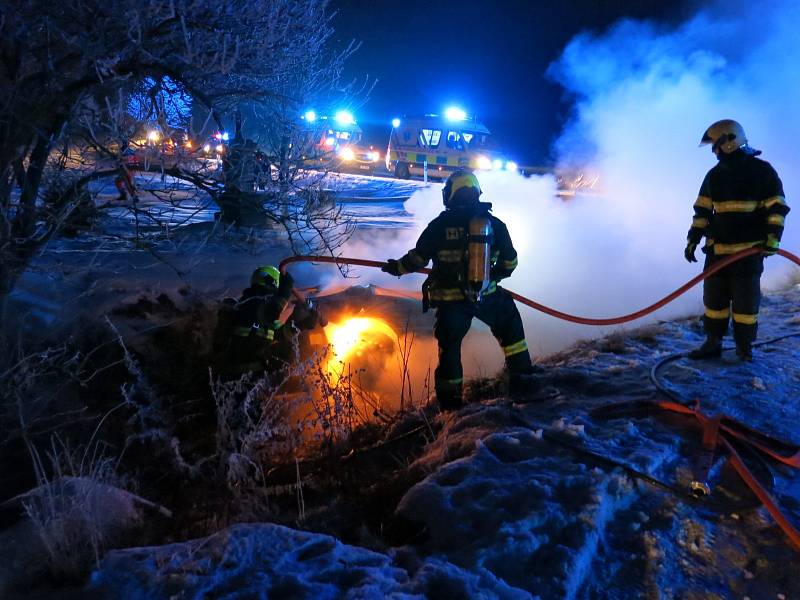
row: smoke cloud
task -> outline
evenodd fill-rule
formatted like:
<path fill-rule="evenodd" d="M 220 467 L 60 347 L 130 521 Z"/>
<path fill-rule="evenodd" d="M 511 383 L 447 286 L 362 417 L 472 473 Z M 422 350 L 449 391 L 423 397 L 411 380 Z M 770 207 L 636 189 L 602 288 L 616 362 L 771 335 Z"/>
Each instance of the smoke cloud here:
<path fill-rule="evenodd" d="M 657 300 L 700 272 L 700 266 L 687 264 L 682 256 L 693 205 L 703 176 L 717 161 L 708 147 L 696 147 L 705 128 L 717 119 L 734 118 L 742 123 L 750 141 L 777 170 L 784 183 L 788 203 L 797 207 L 789 217 L 782 247 L 800 251 L 800 203 L 794 201 L 800 170 L 794 160 L 800 133 L 800 116 L 793 103 L 800 90 L 800 38 L 795 31 L 800 19 L 800 5 L 788 0 L 755 3 L 728 1 L 713 4 L 679 26 L 624 20 L 602 33 L 582 33 L 573 39 L 547 74 L 562 84 L 574 103 L 573 115 L 554 145 L 560 164 L 588 166 L 600 174 L 601 194 L 564 199 L 557 197 L 555 179 L 494 173 L 479 174 L 485 201 L 493 202 L 495 214 L 507 223 L 519 255 L 520 268 L 503 285 L 549 306 L 585 316 L 606 317 L 628 313 Z M 414 216 L 415 226 L 384 242 L 357 240 L 344 254 L 382 259 L 399 256 L 412 247 L 422 229 L 442 208 L 438 185 L 415 193 L 405 206 Z M 608 334 L 612 329 L 570 325 L 520 306 L 531 351 L 540 355 L 564 349 L 576 340 Z M 634 322 L 630 327 L 703 312 L 700 287 L 649 318 Z M 783 285 L 798 274 L 781 258 L 767 260 L 766 287 Z M 362 282 L 397 288 L 397 279 L 365 269 Z M 418 290 L 422 277 L 405 276 L 401 284 Z M 466 367 L 476 357 L 465 356 Z"/>

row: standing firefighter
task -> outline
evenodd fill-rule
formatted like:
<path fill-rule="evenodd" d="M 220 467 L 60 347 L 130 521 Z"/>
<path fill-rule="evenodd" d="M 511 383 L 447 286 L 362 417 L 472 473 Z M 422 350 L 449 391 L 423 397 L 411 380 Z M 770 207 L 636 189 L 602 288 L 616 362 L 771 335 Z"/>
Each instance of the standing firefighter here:
<path fill-rule="evenodd" d="M 496 283 L 511 274 L 517 265 L 517 256 L 505 224 L 489 213 L 492 204 L 478 201 L 481 191 L 476 177 L 468 171 L 455 171 L 448 179 L 443 189 L 443 199 L 446 210 L 430 223 L 420 236 L 415 248 L 398 260 L 390 259 L 382 270 L 396 276 L 420 270 L 433 260 L 432 273 L 423 286 L 423 310 L 427 310 L 428 304 L 437 308 L 434 332 L 439 348 L 439 363 L 435 372 L 435 390 L 440 407 L 446 411 L 462 406 L 463 370 L 461 360 L 461 345 L 474 316 L 487 324 L 503 349 L 509 374 L 509 392 L 514 395 L 536 390 L 538 382 L 531 376 L 534 371 L 525 339 L 521 317 L 511 296 Z"/>
<path fill-rule="evenodd" d="M 238 300 L 227 299 L 219 313 L 217 326 L 214 336 L 214 353 L 220 374 L 226 378 L 237 378 L 248 372 L 258 373 L 266 371 L 272 375 L 283 373 L 284 367 L 294 359 L 293 347 L 296 330 L 315 328 L 317 321 L 316 311 L 299 302 L 286 324 L 280 321 L 281 314 L 288 304 L 292 293 L 293 280 L 290 274 L 282 273 L 274 265 L 256 268 L 251 277 L 250 287 L 246 288 Z"/>
<path fill-rule="evenodd" d="M 760 246 L 763 252 L 742 259 L 705 280 L 704 293 L 706 341 L 689 355 L 693 360 L 721 356 L 722 342 L 732 316 L 737 357 L 744 361 L 752 360 L 752 343 L 756 336 L 760 296 L 760 277 L 763 270 L 763 257 L 777 253 L 788 208 L 786 204 L 781 180 L 770 164 L 757 158 L 760 152 L 749 148 L 743 127 L 734 120 L 721 120 L 711 125 L 702 137 L 701 145 L 710 144 L 719 161 L 706 175 L 694 206 L 694 219 L 688 235 L 685 257 L 688 262 L 696 262 L 695 251 L 702 237 L 707 237 L 703 251 L 706 255 L 705 268 L 743 249 Z"/>

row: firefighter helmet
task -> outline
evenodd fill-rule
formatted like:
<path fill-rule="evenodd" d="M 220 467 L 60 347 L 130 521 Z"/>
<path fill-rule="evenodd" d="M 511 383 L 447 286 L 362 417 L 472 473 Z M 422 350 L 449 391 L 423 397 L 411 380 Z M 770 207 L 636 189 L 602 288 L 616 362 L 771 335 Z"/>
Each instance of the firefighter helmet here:
<path fill-rule="evenodd" d="M 468 204 L 473 201 L 477 202 L 478 198 L 482 192 L 478 181 L 476 177 L 472 172 L 465 170 L 456 170 L 448 178 L 442 191 L 444 205 L 448 208 L 460 204 Z"/>
<path fill-rule="evenodd" d="M 251 286 L 262 286 L 266 287 L 271 286 L 278 286 L 281 275 L 279 269 L 273 266 L 263 266 L 258 268 L 251 274 Z"/>
<path fill-rule="evenodd" d="M 725 119 L 716 122 L 709 126 L 703 135 L 700 142 L 700 146 L 705 145 L 712 144 L 712 150 L 716 153 L 720 151 L 725 154 L 729 154 L 739 149 L 747 144 L 747 139 L 744 131 L 741 125 L 735 120 Z"/>

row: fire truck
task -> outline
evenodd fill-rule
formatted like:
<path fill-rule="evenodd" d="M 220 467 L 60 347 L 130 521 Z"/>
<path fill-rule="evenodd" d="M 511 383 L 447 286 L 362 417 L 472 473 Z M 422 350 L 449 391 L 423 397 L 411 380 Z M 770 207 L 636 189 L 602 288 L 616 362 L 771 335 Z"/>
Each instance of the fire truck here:
<path fill-rule="evenodd" d="M 472 170 L 495 170 L 518 171 L 517 163 L 509 159 L 495 147 L 489 129 L 474 117 L 470 117 L 461 109 L 450 107 L 442 115 L 432 114 L 393 120 L 389 144 L 386 156 L 386 168 L 398 178 L 408 179 L 412 176 L 425 176 L 436 178 L 447 178 L 450 173 L 460 168 L 468 168 Z"/>
<path fill-rule="evenodd" d="M 372 146 L 367 146 L 362 143 L 363 131 L 349 111 L 342 110 L 335 113 L 333 117 L 316 115 L 313 111 L 307 111 L 303 116 L 310 139 L 307 145 L 308 154 L 304 159 L 304 164 L 313 168 L 322 168 L 328 170 L 372 174 L 381 159 L 380 152 Z"/>

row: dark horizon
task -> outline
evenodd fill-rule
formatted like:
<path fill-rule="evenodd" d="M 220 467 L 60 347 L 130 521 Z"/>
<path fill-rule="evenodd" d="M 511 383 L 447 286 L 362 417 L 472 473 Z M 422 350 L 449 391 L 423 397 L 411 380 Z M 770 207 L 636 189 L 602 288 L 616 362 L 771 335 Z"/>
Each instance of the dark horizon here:
<path fill-rule="evenodd" d="M 367 103 L 355 115 L 365 132 L 365 140 L 380 147 L 387 143 L 392 118 L 408 114 L 440 113 L 447 105 L 456 104 L 483 121 L 493 133 L 499 146 L 521 164 L 540 165 L 552 162 L 551 145 L 569 115 L 571 105 L 560 86 L 546 75 L 548 66 L 557 59 L 571 38 L 583 31 L 601 31 L 622 18 L 647 19 L 663 22 L 679 21 L 689 15 L 694 2 L 663 3 L 656 0 L 574 0 L 562 3 L 510 0 L 495 3 L 409 0 L 402 3 L 375 0 L 368 4 L 360 0 L 334 0 L 335 41 L 342 47 L 354 39 L 362 45 L 348 63 L 345 78 L 359 80 L 369 77 L 378 80 Z M 431 24 L 443 24 L 434 31 Z"/>

